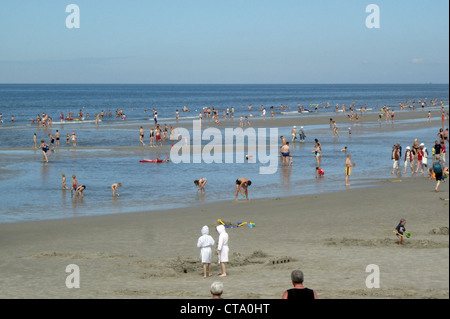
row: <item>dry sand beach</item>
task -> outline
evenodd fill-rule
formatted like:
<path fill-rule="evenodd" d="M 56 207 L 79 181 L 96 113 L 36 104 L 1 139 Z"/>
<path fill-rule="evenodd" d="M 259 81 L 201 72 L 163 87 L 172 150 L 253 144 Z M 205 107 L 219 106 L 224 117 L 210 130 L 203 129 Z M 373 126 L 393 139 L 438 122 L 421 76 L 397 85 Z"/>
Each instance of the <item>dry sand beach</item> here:
<path fill-rule="evenodd" d="M 224 298 L 256 299 L 260 298 L 279 299 L 287 288 L 291 288 L 290 273 L 295 268 L 305 272 L 305 286 L 315 289 L 320 299 L 363 298 L 449 298 L 449 244 L 448 183 L 443 183 L 440 194 L 434 192 L 435 182 L 421 178 L 381 180 L 376 187 L 351 189 L 341 192 L 269 200 L 229 201 L 182 209 L 47 221 L 0 224 L 0 240 L 1 298 L 184 298 L 203 299 L 210 298 L 209 287 L 219 276 L 203 279 L 199 253 L 196 243 L 203 225 L 216 226 L 218 218 L 230 223 L 253 222 L 257 227 L 251 228 L 245 226 L 227 229 L 230 237 L 230 260 L 227 277 L 221 279 L 224 283 Z M 402 217 L 407 219 L 406 229 L 413 235 L 402 247 L 398 246 L 392 231 Z M 68 275 L 65 271 L 68 264 L 77 264 L 80 270 L 80 288 L 68 289 L 65 284 Z M 367 275 L 366 266 L 370 264 L 378 265 L 380 270 L 380 288 L 367 288 L 365 283 Z M 213 258 L 213 274 L 218 272 L 217 258 Z M 211 235 L 217 240 L 217 233 L 211 230 Z"/>

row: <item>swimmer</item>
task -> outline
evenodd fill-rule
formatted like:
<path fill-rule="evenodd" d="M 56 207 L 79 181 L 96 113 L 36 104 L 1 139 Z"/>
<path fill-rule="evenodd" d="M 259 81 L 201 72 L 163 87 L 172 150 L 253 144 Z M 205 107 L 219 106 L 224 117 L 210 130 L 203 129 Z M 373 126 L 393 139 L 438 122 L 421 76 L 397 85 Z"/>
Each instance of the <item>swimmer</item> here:
<path fill-rule="evenodd" d="M 344 149 L 341 149 L 340 152 L 347 152 L 347 146 L 345 146 Z"/>
<path fill-rule="evenodd" d="M 207 179 L 205 178 L 201 178 L 198 180 L 194 180 L 194 184 L 198 187 L 197 190 L 197 194 L 200 189 L 201 191 L 201 193 L 206 193 L 205 189 L 204 187 L 207 182 Z"/>
<path fill-rule="evenodd" d="M 117 193 L 117 196 L 121 196 L 120 195 L 117 191 L 117 188 L 122 186 L 122 184 L 120 183 L 115 183 L 111 185 L 111 188 L 113 192 L 113 198 Z"/>

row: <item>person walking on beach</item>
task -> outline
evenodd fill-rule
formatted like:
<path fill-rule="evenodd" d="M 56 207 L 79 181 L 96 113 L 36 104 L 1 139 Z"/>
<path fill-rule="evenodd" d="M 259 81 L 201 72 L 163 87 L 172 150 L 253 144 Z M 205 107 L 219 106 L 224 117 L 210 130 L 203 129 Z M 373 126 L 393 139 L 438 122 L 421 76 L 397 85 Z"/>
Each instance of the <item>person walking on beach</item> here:
<path fill-rule="evenodd" d="M 206 193 L 205 187 L 204 189 L 206 182 L 207 184 L 207 179 L 205 178 L 201 178 L 198 180 L 194 180 L 194 184 L 198 187 L 197 190 L 197 194 L 199 190 L 201 190 L 201 194 Z"/>
<path fill-rule="evenodd" d="M 407 146 L 406 149 L 404 159 L 404 172 L 405 176 L 407 172 L 407 167 L 409 166 L 411 170 L 411 175 L 415 174 L 414 173 L 413 163 L 414 159 L 410 146 Z"/>
<path fill-rule="evenodd" d="M 212 248 L 215 244 L 214 239 L 209 234 L 209 227 L 205 225 L 201 230 L 202 236 L 198 238 L 197 247 L 200 248 L 200 256 L 203 267 L 203 278 L 207 278 L 207 274 L 210 278 L 212 275 L 211 267 L 212 253 Z"/>
<path fill-rule="evenodd" d="M 50 148 L 48 144 L 43 141 L 45 140 L 41 140 L 41 143 L 39 147 L 42 151 L 43 155 L 43 160 L 45 160 L 48 164 L 48 160 L 47 153 Z"/>
<path fill-rule="evenodd" d="M 350 184 L 348 183 L 350 175 L 351 175 L 352 168 L 355 166 L 355 163 L 352 163 L 351 160 L 351 154 L 348 154 L 345 163 L 345 173 L 346 171 L 345 184 L 346 186 L 350 186 Z"/>
<path fill-rule="evenodd" d="M 422 174 L 424 174 L 424 170 L 423 161 L 424 152 L 423 150 L 424 144 L 422 143 L 419 148 L 417 152 L 417 158 L 416 169 L 415 173 L 418 174 L 419 170 L 420 170 Z"/>
<path fill-rule="evenodd" d="M 235 201 L 236 199 L 237 201 L 239 192 L 240 192 L 242 196 L 248 200 L 249 200 L 248 195 L 248 187 L 251 186 L 251 182 L 252 183 L 249 179 L 243 178 L 238 178 L 236 181 L 236 186 Z"/>
<path fill-rule="evenodd" d="M 294 288 L 285 291 L 281 299 L 289 299 L 306 300 L 310 300 L 317 299 L 317 295 L 315 291 L 311 289 L 307 288 L 303 286 L 304 278 L 304 273 L 300 270 L 294 270 L 291 274 L 291 281 Z"/>
<path fill-rule="evenodd" d="M 115 183 L 111 185 L 111 188 L 113 192 L 113 197 L 117 196 L 116 195 L 116 193 L 118 197 L 119 196 L 121 195 L 117 192 L 117 188 L 122 186 L 122 184 L 120 183 Z"/>
<path fill-rule="evenodd" d="M 217 250 L 218 258 L 218 263 L 220 264 L 221 268 L 221 273 L 219 273 L 220 278 L 221 277 L 225 277 L 227 276 L 226 269 L 226 263 L 229 262 L 229 248 L 228 244 L 229 238 L 228 234 L 225 229 L 225 225 L 220 225 L 215 228 L 216 229 L 219 235 Z"/>
<path fill-rule="evenodd" d="M 443 173 L 444 170 L 442 165 L 440 161 L 437 161 L 433 163 L 432 170 L 433 170 L 432 175 L 434 172 L 435 179 L 437 183 L 435 188 L 435 192 L 439 192 L 439 188 L 442 180 L 444 180 Z"/>
<path fill-rule="evenodd" d="M 400 152 L 398 147 L 394 145 L 393 148 L 392 161 L 393 159 L 393 166 L 392 175 L 394 175 L 396 173 L 398 176 L 400 173 L 399 166 Z"/>

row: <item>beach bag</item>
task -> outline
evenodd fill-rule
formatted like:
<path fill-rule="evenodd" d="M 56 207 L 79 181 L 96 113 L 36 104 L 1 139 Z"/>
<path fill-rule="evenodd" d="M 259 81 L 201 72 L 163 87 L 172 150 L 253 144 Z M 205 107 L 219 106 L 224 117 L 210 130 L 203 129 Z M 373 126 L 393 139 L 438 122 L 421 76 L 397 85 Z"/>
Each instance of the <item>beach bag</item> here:
<path fill-rule="evenodd" d="M 442 167 L 440 163 L 441 162 L 435 162 L 433 165 L 433 170 L 435 174 L 441 174 L 442 172 Z"/>

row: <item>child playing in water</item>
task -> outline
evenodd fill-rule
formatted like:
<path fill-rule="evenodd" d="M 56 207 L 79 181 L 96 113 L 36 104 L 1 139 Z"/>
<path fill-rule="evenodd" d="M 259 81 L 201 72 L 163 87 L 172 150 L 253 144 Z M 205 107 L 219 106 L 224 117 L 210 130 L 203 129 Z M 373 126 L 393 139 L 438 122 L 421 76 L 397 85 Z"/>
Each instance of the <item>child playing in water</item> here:
<path fill-rule="evenodd" d="M 78 182 L 75 174 L 73 175 L 72 176 L 72 182 L 71 195 L 73 198 L 73 193 L 74 189 L 76 191 L 78 184 Z"/>
<path fill-rule="evenodd" d="M 197 190 L 197 194 L 200 189 L 202 194 L 206 192 L 204 187 L 207 181 L 206 178 L 201 178 L 198 180 L 194 180 L 194 184 L 198 187 Z"/>
<path fill-rule="evenodd" d="M 68 187 L 66 185 L 66 178 L 65 174 L 62 174 L 62 188 L 64 189 L 68 189 Z"/>
<path fill-rule="evenodd" d="M 122 186 L 122 184 L 120 183 L 115 183 L 111 185 L 111 188 L 113 192 L 113 196 L 115 196 L 117 192 L 117 195 L 117 196 L 121 196 L 120 195 L 117 191 L 117 188 Z"/>

